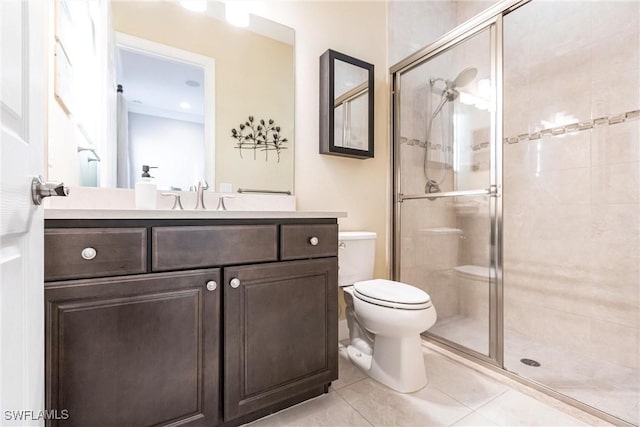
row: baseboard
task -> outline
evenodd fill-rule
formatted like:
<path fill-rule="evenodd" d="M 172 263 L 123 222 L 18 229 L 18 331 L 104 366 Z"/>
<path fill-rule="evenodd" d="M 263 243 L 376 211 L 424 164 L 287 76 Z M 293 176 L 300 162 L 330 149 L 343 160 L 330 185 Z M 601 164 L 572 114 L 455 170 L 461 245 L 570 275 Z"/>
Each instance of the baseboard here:
<path fill-rule="evenodd" d="M 349 332 L 346 318 L 341 320 L 339 320 L 338 325 L 338 341 L 341 342 L 341 341 L 349 339 Z"/>

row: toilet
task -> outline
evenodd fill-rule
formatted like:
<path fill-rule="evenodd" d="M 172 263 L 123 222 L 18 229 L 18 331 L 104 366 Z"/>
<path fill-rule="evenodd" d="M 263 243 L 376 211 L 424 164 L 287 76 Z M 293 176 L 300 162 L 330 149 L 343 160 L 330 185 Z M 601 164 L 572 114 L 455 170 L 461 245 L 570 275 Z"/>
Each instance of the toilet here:
<path fill-rule="evenodd" d="M 436 311 L 427 293 L 415 287 L 403 283 L 380 279 L 373 279 L 376 234 L 372 232 L 339 232 L 339 283 L 344 292 L 347 307 L 346 312 L 350 341 L 347 351 L 350 360 L 371 378 L 399 392 L 408 393 L 419 390 L 425 386 L 427 382 L 422 352 L 422 342 L 420 334 L 433 326 L 437 319 Z"/>

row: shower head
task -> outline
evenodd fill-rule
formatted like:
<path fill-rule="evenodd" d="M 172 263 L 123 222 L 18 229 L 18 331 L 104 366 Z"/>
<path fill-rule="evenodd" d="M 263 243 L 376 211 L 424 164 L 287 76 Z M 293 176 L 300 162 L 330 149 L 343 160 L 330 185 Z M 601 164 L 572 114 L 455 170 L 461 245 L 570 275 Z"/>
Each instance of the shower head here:
<path fill-rule="evenodd" d="M 441 78 L 432 78 L 429 82 L 432 88 L 436 81 L 442 81 L 446 84 L 446 88 L 442 91 L 442 98 L 439 104 L 432 113 L 432 119 L 436 117 L 444 106 L 447 101 L 451 102 L 458 98 L 460 93 L 455 89 L 458 87 L 464 87 L 473 81 L 477 74 L 477 69 L 474 67 L 468 67 L 463 70 L 452 80 L 448 80 Z"/>
<path fill-rule="evenodd" d="M 469 67 L 461 71 L 452 82 L 447 82 L 447 87 L 450 88 L 463 87 L 467 85 L 472 81 L 473 81 L 477 74 L 477 69 L 473 67 Z"/>

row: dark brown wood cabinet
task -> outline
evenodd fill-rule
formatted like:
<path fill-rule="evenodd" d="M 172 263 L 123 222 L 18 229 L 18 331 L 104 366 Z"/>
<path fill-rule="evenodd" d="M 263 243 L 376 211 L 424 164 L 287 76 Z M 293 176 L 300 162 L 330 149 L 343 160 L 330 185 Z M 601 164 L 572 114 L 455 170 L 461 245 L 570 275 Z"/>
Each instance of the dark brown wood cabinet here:
<path fill-rule="evenodd" d="M 293 395 L 314 389 L 335 379 L 337 370 L 337 258 L 311 260 L 286 262 L 226 268 L 224 272 L 224 390 L 223 395 L 225 420 L 234 419 L 278 403 Z"/>
<path fill-rule="evenodd" d="M 50 283 L 45 294 L 46 334 L 47 408 L 68 409 L 69 418 L 58 423 L 65 426 L 97 426 L 108 427 L 166 425 L 212 426 L 218 424 L 220 319 L 220 289 L 207 290 L 207 282 L 220 283 L 220 269 L 194 271 Z"/>
<path fill-rule="evenodd" d="M 277 235 L 278 229 L 276 225 L 229 225 L 227 226 L 201 226 L 153 227 L 152 238 L 153 246 L 152 269 L 156 271 L 166 271 L 189 268 L 196 268 L 213 265 L 219 266 L 257 262 L 276 261 L 278 257 L 277 250 Z"/>
<path fill-rule="evenodd" d="M 218 221 L 214 220 L 47 220 L 45 224 L 45 312 L 46 408 L 68 411 L 69 419 L 47 422 L 52 426 L 199 426 L 238 425 L 326 392 L 330 383 L 337 378 L 337 225 L 334 218 L 311 223 L 307 220 Z M 85 258 L 86 248 L 93 249 L 94 258 Z M 286 260 L 293 253 L 298 260 Z"/>
<path fill-rule="evenodd" d="M 91 229 L 81 228 L 57 229 L 49 229 L 45 231 L 44 244 L 46 256 L 45 261 L 45 274 L 46 280 L 59 280 L 115 276 L 147 272 L 147 234 L 145 228 L 95 228 Z M 83 251 L 88 248 L 94 249 L 88 256 Z M 85 259 L 92 255 L 93 259 Z"/>

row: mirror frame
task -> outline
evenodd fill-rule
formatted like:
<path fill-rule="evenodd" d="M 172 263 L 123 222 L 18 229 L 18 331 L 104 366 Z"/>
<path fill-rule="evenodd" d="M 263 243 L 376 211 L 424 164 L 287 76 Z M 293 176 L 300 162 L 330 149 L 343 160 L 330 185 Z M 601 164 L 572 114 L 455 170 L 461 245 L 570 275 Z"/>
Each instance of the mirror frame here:
<path fill-rule="evenodd" d="M 362 159 L 373 158 L 374 154 L 374 65 L 336 51 L 329 49 L 320 57 L 320 124 L 319 128 L 320 136 L 319 153 L 340 156 Z M 335 123 L 334 114 L 335 84 L 335 63 L 336 59 L 364 69 L 368 71 L 368 149 L 364 150 L 335 146 L 334 127 Z"/>

